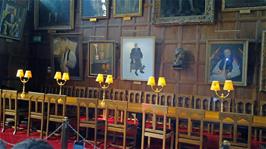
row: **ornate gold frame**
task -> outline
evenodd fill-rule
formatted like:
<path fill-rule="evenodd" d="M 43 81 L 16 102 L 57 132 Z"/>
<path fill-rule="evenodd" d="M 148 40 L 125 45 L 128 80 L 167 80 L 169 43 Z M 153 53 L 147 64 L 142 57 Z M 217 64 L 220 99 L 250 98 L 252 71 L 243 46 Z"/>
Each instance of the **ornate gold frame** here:
<path fill-rule="evenodd" d="M 142 0 L 138 0 L 139 2 L 139 11 L 136 13 L 132 13 L 122 14 L 118 14 L 116 13 L 116 9 L 117 5 L 116 0 L 113 0 L 113 16 L 116 17 L 129 17 L 138 16 L 142 16 L 142 6 L 143 6 L 142 2 L 143 4 Z M 133 0 L 128 0 L 131 1 Z"/>
<path fill-rule="evenodd" d="M 83 20 L 93 18 L 99 18 L 104 19 L 109 17 L 109 12 L 110 4 L 110 0 L 106 0 L 107 4 L 106 2 L 107 9 L 106 16 L 82 16 L 83 8 L 82 9 L 83 1 L 85 0 L 80 0 L 80 15 Z"/>
<path fill-rule="evenodd" d="M 262 34 L 262 38 L 261 42 L 262 40 L 261 49 L 261 59 L 260 74 L 260 91 L 266 91 L 266 31 L 263 31 Z"/>
<path fill-rule="evenodd" d="M 235 85 L 242 86 L 246 86 L 247 84 L 247 71 L 248 53 L 248 40 L 208 40 L 206 43 L 206 55 L 205 72 L 205 79 L 208 83 L 212 82 L 210 80 L 210 69 L 211 49 L 211 45 L 216 44 L 242 44 L 243 46 L 243 55 L 242 68 L 242 72 L 241 76 L 242 80 L 240 81 L 233 81 Z"/>
<path fill-rule="evenodd" d="M 214 13 L 215 13 L 214 9 L 215 5 L 215 1 L 213 0 L 205 0 L 205 11 L 204 15 L 198 15 L 186 16 L 168 17 L 160 17 L 161 1 L 164 1 L 162 0 L 154 0 L 153 3 L 153 23 L 158 24 L 179 24 L 196 23 L 200 23 L 198 24 L 207 23 L 213 23 L 214 21 Z"/>
<path fill-rule="evenodd" d="M 266 6 L 259 6 L 249 7 L 245 7 L 231 8 L 225 8 L 225 0 L 222 0 L 222 11 L 233 11 L 248 10 L 259 10 L 266 9 Z"/>

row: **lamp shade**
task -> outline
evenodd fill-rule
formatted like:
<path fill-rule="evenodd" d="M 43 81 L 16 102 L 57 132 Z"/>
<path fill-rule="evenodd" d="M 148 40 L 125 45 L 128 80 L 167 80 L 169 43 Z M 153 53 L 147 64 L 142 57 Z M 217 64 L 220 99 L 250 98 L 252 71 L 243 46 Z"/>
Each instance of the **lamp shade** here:
<path fill-rule="evenodd" d="M 24 76 L 24 73 L 22 69 L 18 69 L 17 72 L 16 77 L 19 77 L 20 78 Z"/>
<path fill-rule="evenodd" d="M 224 85 L 223 90 L 230 91 L 234 90 L 233 84 L 232 80 L 225 80 L 225 81 Z"/>
<path fill-rule="evenodd" d="M 220 90 L 220 86 L 219 81 L 212 81 L 211 87 L 210 90 L 215 91 L 219 91 Z"/>
<path fill-rule="evenodd" d="M 62 80 L 66 81 L 70 80 L 69 74 L 70 73 L 66 72 L 64 74 L 63 72 Z"/>
<path fill-rule="evenodd" d="M 55 79 L 57 80 L 62 78 L 62 76 L 61 72 L 56 72 L 54 78 Z"/>
<path fill-rule="evenodd" d="M 104 77 L 103 74 L 98 74 L 96 80 L 96 82 L 101 83 L 104 81 Z"/>
<path fill-rule="evenodd" d="M 150 76 L 148 80 L 147 85 L 152 86 L 156 85 L 155 84 L 155 78 L 152 76 Z"/>
<path fill-rule="evenodd" d="M 26 70 L 25 75 L 24 77 L 27 78 L 32 78 L 32 72 L 30 70 Z"/>
<path fill-rule="evenodd" d="M 158 86 L 164 87 L 165 85 L 166 87 L 166 81 L 164 77 L 159 77 L 158 82 Z"/>
<path fill-rule="evenodd" d="M 105 83 L 110 84 L 114 83 L 113 82 L 113 78 L 112 75 L 107 75 L 107 77 Z"/>

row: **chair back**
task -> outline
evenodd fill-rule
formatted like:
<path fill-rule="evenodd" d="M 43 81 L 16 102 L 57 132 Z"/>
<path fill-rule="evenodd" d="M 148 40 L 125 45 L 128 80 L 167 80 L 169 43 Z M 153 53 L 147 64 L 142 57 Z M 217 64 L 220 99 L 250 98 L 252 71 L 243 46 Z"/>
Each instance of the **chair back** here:
<path fill-rule="evenodd" d="M 232 99 L 230 98 L 222 99 L 222 100 L 218 98 L 214 97 L 211 99 L 213 100 L 213 104 L 211 105 L 213 105 L 212 110 L 215 111 L 221 111 L 221 102 L 223 102 L 223 112 L 231 112 L 232 110 Z"/>
<path fill-rule="evenodd" d="M 166 132 L 167 124 L 167 120 L 168 106 L 158 105 L 153 104 L 149 104 L 143 103 L 142 106 L 143 120 L 143 125 L 142 127 L 146 130 L 150 130 L 148 129 L 159 131 L 163 131 L 164 135 Z M 146 124 L 146 115 L 152 115 L 152 122 L 151 120 L 152 125 L 151 128 L 147 127 Z M 163 116 L 163 120 L 162 123 L 163 127 L 157 127 L 157 120 L 158 118 L 162 118 Z"/>
<path fill-rule="evenodd" d="M 78 98 L 77 101 L 77 120 L 79 121 L 83 123 L 83 122 L 85 123 L 90 121 L 94 121 L 95 123 L 96 124 L 98 116 L 98 109 L 97 111 L 98 103 L 98 99 L 94 98 Z M 81 112 L 82 107 L 83 108 L 85 108 L 85 112 L 86 112 L 84 115 L 84 113 Z M 85 114 L 85 117 L 86 118 L 81 121 L 80 118 L 82 116 L 84 116 Z M 94 115 L 90 115 L 88 114 L 93 111 L 90 110 L 93 110 Z M 78 123 L 79 125 L 79 122 Z"/>
<path fill-rule="evenodd" d="M 126 101 L 126 90 L 118 89 L 113 89 L 112 94 L 112 99 L 115 100 Z"/>
<path fill-rule="evenodd" d="M 194 96 L 193 109 L 200 109 L 210 111 L 211 107 L 211 99 L 213 98 L 206 96 Z"/>
<path fill-rule="evenodd" d="M 114 117 L 113 121 L 114 120 L 112 125 L 122 125 L 126 126 L 127 119 L 127 115 L 128 103 L 127 101 L 111 100 L 106 99 L 105 101 L 106 119 L 108 119 L 111 114 L 111 117 L 113 113 L 114 112 L 114 116 L 113 119 Z M 123 114 L 120 115 L 121 114 L 119 113 L 123 113 Z M 122 116 L 120 118 L 119 115 Z M 110 125 L 109 123 L 106 125 Z M 111 111 L 112 111 L 113 111 L 112 113 Z"/>
<path fill-rule="evenodd" d="M 177 107 L 192 108 L 192 95 L 189 95 L 179 94 L 177 95 L 176 96 L 176 103 Z"/>
<path fill-rule="evenodd" d="M 266 116 L 266 101 L 264 100 L 260 100 L 259 103 L 259 115 L 264 116 Z"/>
<path fill-rule="evenodd" d="M 158 94 L 154 92 L 150 92 L 146 91 L 144 92 L 144 96 L 143 100 L 145 100 L 141 103 L 155 104 L 159 103 L 158 102 Z"/>
<path fill-rule="evenodd" d="M 249 114 L 253 115 L 254 113 L 254 108 L 255 100 L 249 99 L 240 99 L 239 98 L 235 99 L 236 103 L 235 102 L 236 110 L 235 112 L 238 113 L 242 113 Z"/>
<path fill-rule="evenodd" d="M 50 85 L 49 86 L 45 86 L 44 89 L 44 93 L 57 94 L 59 93 L 59 87 L 58 86 Z"/>
<path fill-rule="evenodd" d="M 87 96 L 85 97 L 90 98 L 99 98 L 99 89 L 95 87 L 88 87 L 87 90 L 87 94 L 86 92 Z"/>
<path fill-rule="evenodd" d="M 7 109 L 9 111 L 13 111 L 13 112 L 17 111 L 17 101 L 18 95 L 16 94 L 18 94 L 16 90 L 2 90 L 2 97 L 3 103 L 3 107 L 4 113 Z"/>
<path fill-rule="evenodd" d="M 133 103 L 141 103 L 142 101 L 142 91 L 132 90 L 128 90 L 127 99 L 128 102 Z"/>
<path fill-rule="evenodd" d="M 250 149 L 251 147 L 251 139 L 252 131 L 251 127 L 253 120 L 253 116 L 249 114 L 236 113 L 228 112 L 221 112 L 220 115 L 220 127 L 219 144 L 222 144 L 223 141 L 224 123 L 233 125 L 233 137 L 231 141 L 230 141 L 232 148 L 233 146 L 241 148 L 246 148 Z M 239 126 L 244 127 L 242 126 L 246 126 L 248 131 L 247 133 L 242 133 L 245 134 L 240 136 L 238 132 L 239 129 L 238 128 Z"/>
<path fill-rule="evenodd" d="M 47 112 L 48 118 L 52 116 L 61 116 L 62 118 L 66 116 L 66 101 L 67 99 L 65 95 L 51 94 L 46 94 L 45 97 L 45 102 L 46 100 L 48 104 L 48 108 Z"/>
<path fill-rule="evenodd" d="M 73 96 L 73 86 L 68 86 L 64 85 L 63 87 L 62 85 L 62 94 L 65 95 L 69 96 Z"/>
<path fill-rule="evenodd" d="M 44 93 L 30 92 L 28 93 L 29 105 L 29 115 L 34 114 L 38 114 L 36 113 L 43 114 L 44 112 L 44 105 L 45 95 Z"/>
<path fill-rule="evenodd" d="M 101 89 L 99 91 L 99 99 L 103 99 L 103 92 L 105 92 L 105 99 L 113 99 L 111 98 L 112 94 L 112 90 L 110 89 L 103 89 L 105 90 Z"/>
<path fill-rule="evenodd" d="M 74 96 L 77 97 L 86 97 L 86 87 L 82 86 L 75 86 L 74 89 Z"/>
<path fill-rule="evenodd" d="M 174 103 L 174 94 L 172 93 L 159 93 L 159 97 L 158 104 L 161 105 L 170 106 L 174 107 L 175 106 Z"/>

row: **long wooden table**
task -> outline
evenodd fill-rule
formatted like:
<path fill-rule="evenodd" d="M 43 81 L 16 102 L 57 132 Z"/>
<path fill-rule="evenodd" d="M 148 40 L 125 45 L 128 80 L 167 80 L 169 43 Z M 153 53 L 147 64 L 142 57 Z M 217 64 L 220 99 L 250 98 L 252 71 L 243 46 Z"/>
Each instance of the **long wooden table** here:
<path fill-rule="evenodd" d="M 219 118 L 220 112 L 212 111 L 205 111 L 205 116 L 204 121 L 215 122 L 220 122 Z M 252 126 L 255 127 L 266 127 L 266 116 L 261 116 L 253 115 L 253 119 Z M 128 110 L 129 112 L 138 113 L 142 113 L 142 107 L 141 103 L 130 103 L 129 101 L 128 106 Z M 66 104 L 70 106 L 76 106 L 77 104 L 78 97 L 71 97 L 69 96 L 68 95 Z M 176 117 L 175 112 L 176 114 L 176 107 L 170 107 L 169 105 L 168 110 L 168 116 L 171 117 Z M 27 94 L 26 95 L 24 98 L 19 98 L 19 100 L 21 100 L 28 101 Z M 103 108 L 101 105 L 99 108 Z M 18 96 L 20 97 L 20 93 Z"/>

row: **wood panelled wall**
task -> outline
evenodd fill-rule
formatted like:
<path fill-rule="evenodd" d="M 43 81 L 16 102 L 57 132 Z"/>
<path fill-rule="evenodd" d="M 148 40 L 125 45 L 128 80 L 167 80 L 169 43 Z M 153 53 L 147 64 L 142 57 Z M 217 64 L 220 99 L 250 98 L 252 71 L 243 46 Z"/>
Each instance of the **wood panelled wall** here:
<path fill-rule="evenodd" d="M 87 60 L 87 47 L 86 42 L 96 40 L 114 40 L 117 42 L 116 57 L 116 76 L 113 88 L 141 90 L 149 91 L 151 89 L 146 86 L 146 82 L 142 82 L 139 85 L 132 81 L 124 81 L 120 79 L 120 36 L 156 36 L 156 61 L 155 76 L 165 76 L 167 80 L 167 85 L 164 91 L 179 94 L 206 95 L 213 95 L 209 88 L 210 84 L 206 83 L 205 78 L 206 40 L 211 39 L 248 39 L 250 42 L 249 47 L 248 70 L 248 85 L 245 87 L 237 87 L 233 93 L 233 97 L 242 98 L 264 99 L 264 93 L 258 92 L 259 82 L 260 54 L 261 44 L 261 38 L 262 30 L 266 29 L 266 11 L 253 11 L 249 14 L 241 14 L 238 12 L 221 12 L 221 0 L 215 0 L 216 4 L 216 20 L 214 24 L 202 24 L 174 25 L 170 26 L 156 25 L 152 24 L 152 0 L 144 0 L 143 17 L 134 17 L 129 21 L 124 21 L 120 18 L 114 18 L 111 14 L 109 19 L 99 20 L 95 23 L 80 19 L 79 12 L 79 0 L 75 0 L 75 30 L 68 32 L 80 32 L 83 39 L 84 80 L 80 81 L 71 81 L 66 84 L 71 85 L 97 86 L 93 77 L 86 77 L 85 70 Z M 52 83 L 52 74 L 47 74 L 47 67 L 51 66 L 50 61 L 50 56 L 49 33 L 46 31 L 36 31 L 32 30 L 32 35 L 41 35 L 43 39 L 42 43 L 29 43 L 30 54 L 29 56 L 30 60 L 29 66 L 33 71 L 34 78 L 32 82 L 32 89 L 36 89 L 41 85 Z M 175 70 L 171 67 L 174 60 L 174 55 L 176 47 L 185 49 L 188 53 L 187 68 L 180 70 Z M 234 31 L 227 31 L 229 30 L 236 30 Z"/>

